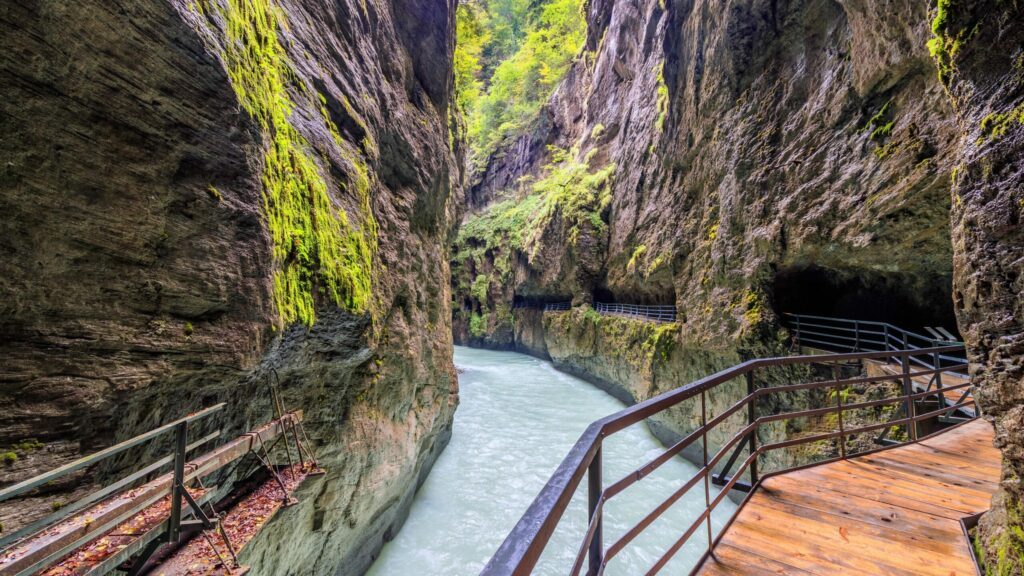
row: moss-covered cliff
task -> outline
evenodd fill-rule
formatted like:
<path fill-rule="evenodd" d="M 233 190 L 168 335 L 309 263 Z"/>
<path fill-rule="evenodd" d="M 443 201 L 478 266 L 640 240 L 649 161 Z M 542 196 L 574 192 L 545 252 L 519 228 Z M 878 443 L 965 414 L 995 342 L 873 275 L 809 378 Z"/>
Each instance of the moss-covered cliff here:
<path fill-rule="evenodd" d="M 395 0 L 301 2 L 290 0 L 177 0 L 122 3 L 45 1 L 4 5 L 0 54 L 2 162 L 0 169 L 0 412 L 0 447 L 37 437 L 49 449 L 25 451 L 5 479 L 27 476 L 222 399 L 230 404 L 221 425 L 227 437 L 271 417 L 267 373 L 278 370 L 288 406 L 302 409 L 328 475 L 307 485 L 300 506 L 290 508 L 247 552 L 257 574 L 358 574 L 400 522 L 415 485 L 446 441 L 458 395 L 451 355 L 447 239 L 460 208 L 461 137 L 453 115 L 454 2 Z"/>

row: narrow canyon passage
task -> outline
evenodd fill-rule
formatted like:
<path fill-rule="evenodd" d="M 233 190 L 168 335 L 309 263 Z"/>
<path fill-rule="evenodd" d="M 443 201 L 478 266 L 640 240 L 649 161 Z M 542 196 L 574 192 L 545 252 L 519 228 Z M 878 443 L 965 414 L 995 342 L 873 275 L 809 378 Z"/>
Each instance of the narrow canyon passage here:
<path fill-rule="evenodd" d="M 456 414 L 452 440 L 419 491 L 406 524 L 369 571 L 370 576 L 409 574 L 447 576 L 478 574 L 589 422 L 624 408 L 621 402 L 578 378 L 559 372 L 549 363 L 522 354 L 455 347 L 455 362 L 459 372 L 461 404 Z M 704 508 L 704 486 L 697 485 L 609 564 L 608 574 L 635 574 L 645 572 Z M 694 465 L 677 458 L 608 503 L 606 510 L 605 542 L 613 542 L 696 471 Z M 566 574 L 586 527 L 586 482 L 581 486 L 534 573 L 538 575 Z M 604 448 L 606 486 L 660 453 L 663 448 L 644 426 L 636 426 L 609 438 Z M 695 535 L 668 566 L 665 573 L 685 573 L 696 562 L 707 543 Z M 735 508 L 728 499 L 718 507 L 713 525 L 716 531 Z"/>

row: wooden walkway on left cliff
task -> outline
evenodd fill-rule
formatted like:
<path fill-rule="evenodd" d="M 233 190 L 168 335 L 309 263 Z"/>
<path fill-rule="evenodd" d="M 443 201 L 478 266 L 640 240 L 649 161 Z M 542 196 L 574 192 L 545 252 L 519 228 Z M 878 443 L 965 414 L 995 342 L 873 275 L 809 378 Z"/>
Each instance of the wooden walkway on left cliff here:
<path fill-rule="evenodd" d="M 993 433 L 990 423 L 975 419 L 921 442 L 765 478 L 728 528 L 698 572 L 705 575 L 776 574 L 882 574 L 960 576 L 977 574 L 969 544 L 960 520 L 987 510 L 999 482 L 1000 454 L 992 445 Z"/>
<path fill-rule="evenodd" d="M 237 554 L 279 508 L 295 503 L 293 493 L 307 477 L 321 473 L 303 428 L 301 411 L 285 412 L 275 397 L 275 420 L 190 460 L 187 455 L 221 436 L 218 430 L 190 443 L 188 435 L 189 425 L 223 409 L 221 403 L 51 471 L 0 490 L 0 502 L 14 503 L 73 473 L 87 471 L 105 459 L 128 451 L 160 437 L 173 434 L 173 452 L 70 504 L 53 508 L 52 512 L 12 531 L 0 538 L 0 576 L 27 576 L 35 573 L 50 576 L 98 576 L 120 568 L 132 575 L 145 573 L 160 564 L 160 574 L 244 574 L 247 569 L 238 564 Z M 232 478 L 247 479 L 226 490 L 203 485 L 203 479 L 225 469 Z M 288 462 L 283 466 L 272 465 L 272 454 Z M 223 505 L 215 508 L 212 502 L 217 495 L 224 496 Z M 148 480 L 169 467 L 170 471 Z"/>

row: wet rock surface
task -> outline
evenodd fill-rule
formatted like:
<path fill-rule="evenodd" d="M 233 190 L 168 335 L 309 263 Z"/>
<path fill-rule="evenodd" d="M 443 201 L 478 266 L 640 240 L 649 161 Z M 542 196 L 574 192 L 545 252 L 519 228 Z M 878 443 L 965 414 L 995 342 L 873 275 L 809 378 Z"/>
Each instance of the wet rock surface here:
<path fill-rule="evenodd" d="M 264 539 L 247 547 L 256 574 L 358 574 L 402 521 L 409 495 L 445 442 L 458 397 L 451 357 L 447 238 L 461 208 L 458 125 L 451 120 L 454 3 L 417 0 L 261 3 L 289 71 L 283 89 L 291 103 L 284 116 L 300 151 L 323 182 L 330 209 L 373 240 L 371 299 L 363 308 L 313 288 L 314 324 L 282 323 L 273 281 L 283 265 L 265 214 L 269 151 L 280 145 L 281 128 L 259 121 L 229 48 L 248 45 L 233 26 L 256 27 L 259 13 L 245 13 L 234 0 L 203 0 L 195 2 L 37 2 L 5 5 L 0 11 L 0 80 L 6 91 L 0 114 L 2 162 L 0 172 L 0 447 L 38 437 L 50 468 L 216 402 L 229 402 L 222 419 L 208 424 L 229 438 L 271 418 L 270 371 L 276 369 L 288 408 L 301 408 L 328 475 L 304 487 L 302 503 L 278 517 Z M 92 474 L 98 479 L 167 447 L 153 447 L 148 454 L 131 454 Z M 40 470 L 10 466 L 4 480 L 12 481 Z"/>
<path fill-rule="evenodd" d="M 590 2 L 587 48 L 538 119 L 536 131 L 508 141 L 476 177 L 471 196 L 488 199 L 523 176 L 539 177 L 550 157 L 534 140 L 590 154 L 592 168 L 615 164 L 606 229 L 582 232 L 575 246 L 562 235 L 546 233 L 527 252 L 509 247 L 454 263 L 458 328 L 475 310 L 483 314 L 516 297 L 552 299 L 569 294 L 579 303 L 595 298 L 633 303 L 675 303 L 689 340 L 730 348 L 750 337 L 759 342 L 759 324 L 777 325 L 776 313 L 793 302 L 812 308 L 797 311 L 839 314 L 862 308 L 861 300 L 895 300 L 911 324 L 953 324 L 950 306 L 952 263 L 948 221 L 950 179 L 958 127 L 926 46 L 931 31 L 927 5 L 906 4 L 884 10 L 863 2 L 652 2 Z M 780 301 L 778 279 L 813 272 L 825 278 L 818 296 Z M 511 272 L 493 281 L 488 301 L 477 300 L 466 286 L 510 252 Z M 585 270 L 566 270 L 558 256 L 572 250 L 587 254 Z"/>

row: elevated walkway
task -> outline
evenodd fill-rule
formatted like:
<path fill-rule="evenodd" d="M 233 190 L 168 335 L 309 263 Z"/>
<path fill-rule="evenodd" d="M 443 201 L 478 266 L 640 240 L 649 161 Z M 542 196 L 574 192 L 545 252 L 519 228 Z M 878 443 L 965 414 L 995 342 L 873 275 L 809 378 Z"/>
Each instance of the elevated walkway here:
<path fill-rule="evenodd" d="M 40 490 L 46 490 L 75 472 L 92 470 L 112 456 L 132 456 L 129 451 L 173 435 L 171 453 L 102 488 L 14 530 L 0 538 L 0 576 L 100 576 L 118 570 L 129 574 L 198 575 L 229 574 L 240 576 L 248 570 L 238 563 L 237 554 L 281 507 L 294 503 L 293 492 L 308 476 L 322 474 L 302 426 L 302 411 L 287 412 L 274 390 L 275 420 L 191 459 L 187 456 L 219 438 L 219 430 L 190 443 L 189 428 L 225 408 L 222 403 L 185 417 L 51 471 L 0 490 L 0 502 L 16 506 Z M 232 484 L 221 487 L 204 484 L 215 477 Z M 288 466 L 273 465 L 273 457 L 286 457 Z"/>
<path fill-rule="evenodd" d="M 970 390 L 964 346 L 941 331 L 917 345 L 909 332 L 852 321 L 836 321 L 841 329 L 802 325 L 798 344 L 835 347 L 838 352 L 754 359 L 684 385 L 590 424 L 483 570 L 483 576 L 527 575 L 532 572 L 578 487 L 586 477 L 588 525 L 567 574 L 601 576 L 617 557 L 685 494 L 700 494 L 706 503 L 687 526 L 675 526 L 678 536 L 642 574 L 660 573 L 689 542 L 705 550 L 693 567 L 696 574 L 973 574 L 975 570 L 961 520 L 987 509 L 999 477 L 1000 455 L 992 446 L 992 428 L 978 416 Z M 622 478 L 603 479 L 602 445 L 609 436 L 672 408 L 680 408 L 694 424 L 682 439 Z M 611 543 L 604 542 L 605 504 L 692 446 L 703 458 L 692 477 L 678 479 L 678 488 L 665 501 L 642 513 L 641 520 Z M 727 527 L 716 535 L 711 520 L 724 499 L 742 495 L 740 510 L 729 517 Z M 707 402 L 712 392 L 718 399 L 714 409 Z M 732 405 L 720 407 L 723 397 Z"/>
<path fill-rule="evenodd" d="M 767 571 L 783 574 L 894 574 L 947 576 L 975 574 L 975 565 L 960 520 L 987 510 L 999 481 L 1000 453 L 992 446 L 993 430 L 987 422 L 974 420 L 913 444 L 764 478 L 735 518 L 697 572 L 703 575 L 763 574 Z"/>

